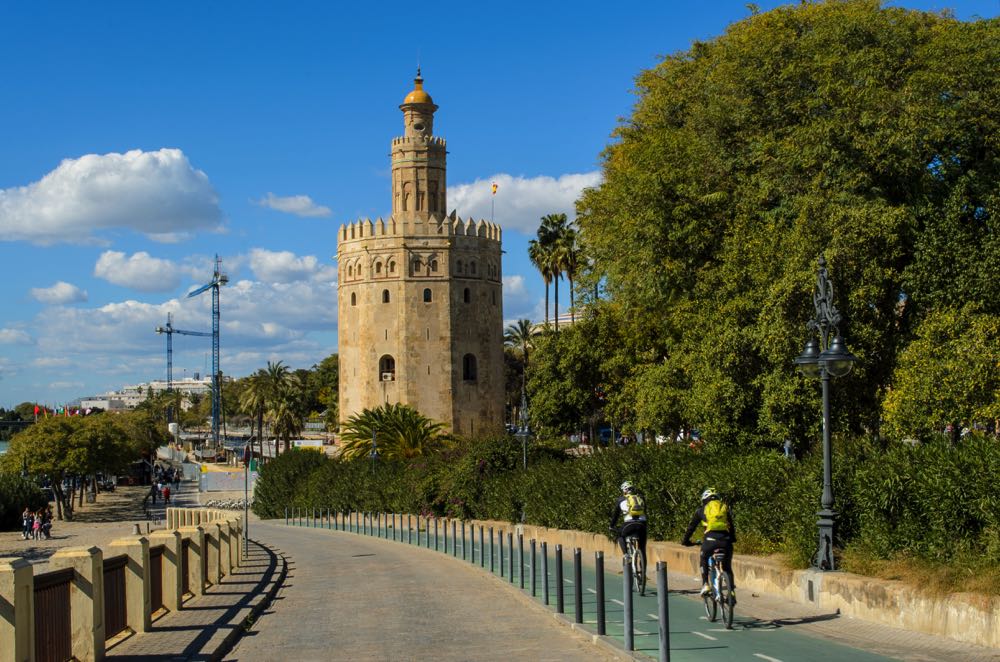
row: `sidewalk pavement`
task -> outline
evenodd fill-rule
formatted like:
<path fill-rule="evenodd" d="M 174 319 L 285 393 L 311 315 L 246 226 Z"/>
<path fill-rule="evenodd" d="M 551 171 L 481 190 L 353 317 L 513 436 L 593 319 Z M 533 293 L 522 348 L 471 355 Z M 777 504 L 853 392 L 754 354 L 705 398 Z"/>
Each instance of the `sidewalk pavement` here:
<path fill-rule="evenodd" d="M 265 608 L 279 588 L 287 572 L 287 568 L 284 558 L 273 550 L 252 540 L 247 548 L 248 558 L 240 568 L 207 591 L 205 595 L 188 599 L 179 612 L 170 612 L 153 622 L 151 632 L 134 634 L 108 651 L 106 659 L 122 662 L 144 660 L 178 661 L 187 660 L 220 660 Z"/>
<path fill-rule="evenodd" d="M 506 587 L 499 584 L 477 568 L 430 550 L 347 533 L 287 526 L 275 521 L 253 522 L 254 535 L 288 553 L 289 575 L 274 603 L 225 659 L 243 662 L 367 660 L 467 660 L 508 662 L 515 660 L 578 662 L 582 660 L 609 660 L 621 657 L 593 644 L 590 637 L 559 625 L 555 620 L 527 607 Z"/>

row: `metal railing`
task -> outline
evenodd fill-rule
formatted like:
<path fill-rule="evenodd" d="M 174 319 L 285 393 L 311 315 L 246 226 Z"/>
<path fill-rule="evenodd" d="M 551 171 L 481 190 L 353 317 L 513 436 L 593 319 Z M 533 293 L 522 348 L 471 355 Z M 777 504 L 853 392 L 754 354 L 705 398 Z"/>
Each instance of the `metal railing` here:
<path fill-rule="evenodd" d="M 75 573 L 71 568 L 35 575 L 34 584 L 35 661 L 40 662 L 62 662 L 72 658 L 72 639 L 70 601 L 70 592 Z"/>
<path fill-rule="evenodd" d="M 128 560 L 126 554 L 106 559 L 103 562 L 105 639 L 110 639 L 128 628 L 127 619 L 126 585 L 125 572 Z"/>
<path fill-rule="evenodd" d="M 153 614 L 163 608 L 163 557 L 165 549 L 165 545 L 150 546 L 149 553 L 150 567 L 149 571 L 150 589 L 150 597 L 151 603 L 150 610 Z"/>

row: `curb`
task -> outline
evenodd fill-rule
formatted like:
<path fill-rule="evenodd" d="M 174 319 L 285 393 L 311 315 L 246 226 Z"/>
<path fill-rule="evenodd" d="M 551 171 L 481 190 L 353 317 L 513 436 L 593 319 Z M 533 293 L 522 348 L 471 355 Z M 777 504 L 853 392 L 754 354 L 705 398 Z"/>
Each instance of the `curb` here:
<path fill-rule="evenodd" d="M 226 656 L 245 633 L 249 631 L 260 615 L 272 602 L 277 593 L 283 585 L 287 575 L 287 561 L 284 555 L 275 551 L 256 540 L 251 541 L 269 553 L 276 563 L 280 562 L 280 569 L 276 578 L 271 587 L 257 604 L 252 607 L 250 612 L 223 640 L 216 649 L 206 658 L 211 662 L 220 662 Z"/>

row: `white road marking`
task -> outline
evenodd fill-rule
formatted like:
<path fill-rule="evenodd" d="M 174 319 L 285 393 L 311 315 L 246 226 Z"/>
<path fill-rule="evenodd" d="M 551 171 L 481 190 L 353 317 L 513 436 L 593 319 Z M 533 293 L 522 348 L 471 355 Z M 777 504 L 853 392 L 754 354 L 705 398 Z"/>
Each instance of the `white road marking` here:
<path fill-rule="evenodd" d="M 702 620 L 708 620 L 706 616 L 700 616 L 699 619 Z"/>
<path fill-rule="evenodd" d="M 647 614 L 647 618 L 648 617 L 654 620 L 658 620 L 658 616 L 653 614 Z"/>
<path fill-rule="evenodd" d="M 595 594 L 597 593 L 596 590 L 588 588 L 587 587 L 587 591 L 589 591 L 591 593 Z"/>
<path fill-rule="evenodd" d="M 692 631 L 692 635 L 693 634 L 700 636 L 704 638 L 712 641 L 716 641 L 717 639 L 716 637 L 696 631 Z"/>
<path fill-rule="evenodd" d="M 766 655 L 758 653 L 754 653 L 753 655 L 768 662 L 783 662 L 776 658 Z"/>
<path fill-rule="evenodd" d="M 610 600 L 614 603 L 624 607 L 624 603 L 616 599 L 615 599 Z"/>

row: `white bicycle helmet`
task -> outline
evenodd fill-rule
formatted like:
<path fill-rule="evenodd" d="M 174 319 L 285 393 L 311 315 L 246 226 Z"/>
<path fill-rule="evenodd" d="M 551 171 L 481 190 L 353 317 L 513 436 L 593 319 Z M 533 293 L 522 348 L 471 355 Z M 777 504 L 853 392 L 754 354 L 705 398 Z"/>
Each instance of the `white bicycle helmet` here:
<path fill-rule="evenodd" d="M 634 489 L 632 482 L 626 481 L 621 484 L 620 488 L 623 493 L 631 493 Z"/>
<path fill-rule="evenodd" d="M 709 500 L 718 498 L 718 494 L 715 488 L 706 488 L 704 492 L 701 495 L 701 499 L 704 503 Z"/>

